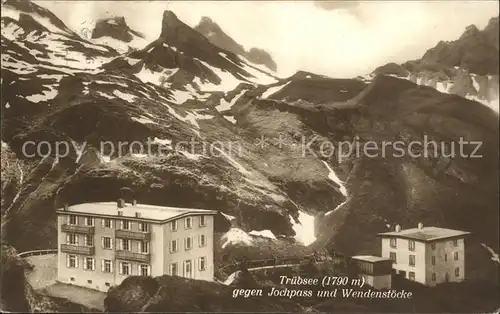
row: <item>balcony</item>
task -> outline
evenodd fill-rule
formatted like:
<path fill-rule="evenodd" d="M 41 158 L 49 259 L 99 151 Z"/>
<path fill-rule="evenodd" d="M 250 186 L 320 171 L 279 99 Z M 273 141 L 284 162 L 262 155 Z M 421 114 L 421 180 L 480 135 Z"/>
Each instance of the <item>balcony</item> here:
<path fill-rule="evenodd" d="M 150 254 L 138 253 L 122 250 L 117 250 L 115 255 L 116 259 L 126 260 L 140 262 L 149 263 L 150 261 Z"/>
<path fill-rule="evenodd" d="M 115 237 L 118 238 L 128 239 L 135 240 L 146 241 L 150 241 L 151 235 L 151 233 L 149 232 L 132 231 L 128 230 L 116 230 L 115 233 Z"/>
<path fill-rule="evenodd" d="M 93 246 L 81 246 L 75 245 L 61 244 L 61 251 L 65 253 L 75 254 L 86 255 L 95 255 L 95 247 Z"/>
<path fill-rule="evenodd" d="M 93 226 L 79 225 L 75 225 L 63 224 L 61 227 L 61 231 L 64 232 L 70 233 L 87 234 L 94 234 L 95 232 L 95 227 Z"/>

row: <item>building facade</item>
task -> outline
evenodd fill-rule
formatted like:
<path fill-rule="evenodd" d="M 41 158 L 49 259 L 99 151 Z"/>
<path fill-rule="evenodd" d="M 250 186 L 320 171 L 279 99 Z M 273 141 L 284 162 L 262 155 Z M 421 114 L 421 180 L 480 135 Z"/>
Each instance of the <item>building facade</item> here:
<path fill-rule="evenodd" d="M 132 275 L 153 276 L 170 275 L 202 280 L 212 281 L 214 277 L 213 251 L 214 247 L 214 215 L 218 212 L 209 210 L 177 208 L 136 204 L 125 204 L 122 199 L 117 202 L 105 203 L 90 203 L 67 206 L 57 211 L 58 245 L 58 262 L 57 281 L 107 292 L 110 286 L 118 285 L 127 277 Z"/>
<path fill-rule="evenodd" d="M 379 290 L 386 289 L 391 289 L 392 283 L 392 261 L 389 259 L 376 256 L 368 255 L 361 256 L 353 256 L 352 261 L 356 266 L 358 274 L 358 278 L 365 280 L 363 282 L 368 285 L 374 288 Z"/>
<path fill-rule="evenodd" d="M 434 227 L 425 227 L 420 222 L 416 228 L 402 230 L 398 224 L 393 232 L 380 233 L 382 244 L 382 257 L 391 259 L 393 263 L 392 267 L 395 272 L 404 278 L 430 286 L 446 282 L 459 282 L 465 280 L 465 238 L 470 232 Z"/>

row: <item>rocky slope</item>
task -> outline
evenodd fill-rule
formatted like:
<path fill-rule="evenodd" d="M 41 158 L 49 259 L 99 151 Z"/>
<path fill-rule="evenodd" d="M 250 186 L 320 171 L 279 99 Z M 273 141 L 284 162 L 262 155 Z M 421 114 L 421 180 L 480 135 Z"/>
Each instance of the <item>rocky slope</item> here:
<path fill-rule="evenodd" d="M 52 297 L 40 294 L 34 290 L 32 286 L 26 281 L 25 275 L 25 271 L 31 268 L 30 264 L 17 256 L 17 251 L 8 245 L 2 244 L 1 253 L 0 293 L 0 307 L 3 311 L 16 312 L 41 312 L 45 313 L 50 312 L 95 312 L 95 310 L 90 309 L 67 300 Z"/>
<path fill-rule="evenodd" d="M 448 42 L 440 41 L 435 48 L 430 49 L 419 59 L 406 62 L 400 65 L 392 63 L 379 67 L 370 76 L 363 78 L 368 80 L 379 73 L 409 80 L 417 84 L 433 87 L 441 92 L 454 94 L 483 103 L 498 112 L 499 104 L 499 66 L 498 62 L 499 46 L 499 24 L 498 17 L 493 17 L 482 31 L 474 25 L 469 26 L 458 40 Z"/>
<path fill-rule="evenodd" d="M 256 64 L 263 65 L 272 71 L 277 71 L 277 65 L 269 53 L 261 49 L 253 47 L 246 51 L 244 47 L 235 41 L 222 30 L 220 26 L 211 19 L 207 17 L 203 17 L 199 23 L 194 29 L 201 33 L 204 36 L 213 44 L 223 49 L 246 58 L 251 62 Z"/>
<path fill-rule="evenodd" d="M 166 276 L 158 277 L 139 277 L 133 276 L 129 277 L 118 286 L 110 289 L 105 300 L 106 312 L 134 311 L 141 312 L 171 312 L 175 311 L 196 312 L 217 312 L 222 311 L 241 312 L 245 311 L 264 312 L 290 312 L 303 311 L 304 309 L 291 300 L 283 298 L 267 297 L 234 298 L 232 294 L 233 288 L 217 283 Z"/>
<path fill-rule="evenodd" d="M 413 83 L 404 75 L 383 71 L 367 79 L 336 79 L 305 72 L 281 80 L 236 53 L 223 49 L 178 19 L 173 12 L 164 12 L 160 38 L 142 48 L 119 56 L 114 49 L 89 42 L 68 31 L 58 20 L 43 24 L 36 22 L 39 14 L 51 15 L 34 4 L 29 5 L 37 14 L 26 14 L 25 4 L 9 1 L 4 6 L 11 11 L 2 15 L 2 139 L 18 159 L 30 161 L 34 169 L 24 182 L 18 198 L 7 206 L 11 208 L 2 229 L 6 239 L 19 250 L 55 246 L 54 209 L 64 202 L 112 201 L 119 196 L 119 189 L 124 186 L 133 187 L 140 202 L 162 205 L 211 208 L 223 212 L 216 226 L 218 232 L 228 232 L 228 219 L 242 239 L 257 234 L 335 249 L 351 254 L 379 253 L 377 233 L 397 223 L 411 228 L 419 222 L 472 231 L 476 245 L 487 261 L 489 252 L 478 244 L 482 243 L 498 251 L 498 129 L 498 114 L 480 102 Z M 442 142 L 435 156 L 394 156 L 391 144 L 385 154 L 372 157 L 362 152 L 331 150 L 332 145 L 374 142 L 379 144 L 401 140 L 404 149 L 417 153 L 422 147 L 410 147 L 410 143 L 426 139 Z M 462 138 L 468 141 L 481 141 L 480 158 L 447 157 L 445 153 Z M 28 141 L 47 141 L 53 149 L 57 142 L 69 142 L 67 158 L 55 158 L 55 150 L 43 157 L 35 145 L 23 146 Z M 465 149 L 468 156 L 475 148 L 469 145 Z"/>

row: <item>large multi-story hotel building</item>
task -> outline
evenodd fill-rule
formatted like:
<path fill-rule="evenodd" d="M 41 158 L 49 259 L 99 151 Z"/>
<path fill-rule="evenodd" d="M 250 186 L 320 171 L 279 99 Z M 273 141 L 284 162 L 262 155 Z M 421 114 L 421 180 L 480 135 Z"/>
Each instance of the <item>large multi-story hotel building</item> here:
<path fill-rule="evenodd" d="M 203 280 L 212 281 L 214 276 L 213 252 L 214 244 L 214 215 L 218 212 L 207 210 L 165 207 L 139 204 L 127 204 L 121 198 L 118 202 L 88 203 L 69 206 L 57 210 L 58 242 L 58 260 L 57 281 L 107 292 L 110 286 L 119 284 L 127 277 L 133 275 L 153 276 L 170 275 Z"/>
<path fill-rule="evenodd" d="M 470 232 L 434 227 L 424 227 L 422 223 L 419 223 L 417 228 L 401 230 L 399 225 L 396 226 L 395 231 L 382 233 L 378 235 L 382 237 L 382 257 L 388 258 L 393 261 L 393 268 L 396 273 L 408 279 L 430 286 L 446 282 L 457 282 L 465 280 L 465 237 Z"/>

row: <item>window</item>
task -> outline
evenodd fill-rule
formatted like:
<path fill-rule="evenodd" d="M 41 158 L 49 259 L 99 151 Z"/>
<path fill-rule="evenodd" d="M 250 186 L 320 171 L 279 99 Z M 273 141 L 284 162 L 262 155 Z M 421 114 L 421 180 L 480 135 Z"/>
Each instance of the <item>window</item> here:
<path fill-rule="evenodd" d="M 102 237 L 102 247 L 105 249 L 112 249 L 112 241 L 111 237 Z"/>
<path fill-rule="evenodd" d="M 415 251 L 415 241 L 411 240 L 409 240 L 408 243 L 408 249 L 411 251 Z"/>
<path fill-rule="evenodd" d="M 409 272 L 409 280 L 414 281 L 415 281 L 415 272 Z"/>
<path fill-rule="evenodd" d="M 188 229 L 192 228 L 192 217 L 186 217 L 185 222 L 185 228 Z"/>
<path fill-rule="evenodd" d="M 87 280 L 88 285 L 89 284 L 92 284 L 92 280 Z"/>
<path fill-rule="evenodd" d="M 177 231 L 177 229 L 178 225 L 177 220 L 173 220 L 175 221 L 171 221 L 170 225 L 171 229 L 171 231 Z"/>
<path fill-rule="evenodd" d="M 94 240 L 92 235 L 85 235 L 84 238 L 84 245 L 87 246 L 94 246 L 94 241 L 92 240 Z"/>
<path fill-rule="evenodd" d="M 74 277 L 70 277 L 70 281 L 75 281 L 75 278 Z"/>
<path fill-rule="evenodd" d="M 397 263 L 397 259 L 396 254 L 395 252 L 390 252 L 390 258 L 393 262 L 395 264 Z"/>
<path fill-rule="evenodd" d="M 184 261 L 184 277 L 191 277 L 192 269 L 191 260 L 188 260 Z"/>
<path fill-rule="evenodd" d="M 131 247 L 131 240 L 127 239 L 120 239 L 121 245 L 121 250 L 129 251 Z"/>
<path fill-rule="evenodd" d="M 148 276 L 150 275 L 149 266 L 149 265 L 144 264 L 140 264 L 139 267 L 139 275 L 144 276 Z"/>
<path fill-rule="evenodd" d="M 178 268 L 177 263 L 171 263 L 170 266 L 170 275 L 173 276 L 177 276 L 178 274 Z"/>
<path fill-rule="evenodd" d="M 454 240 L 453 241 L 453 246 L 456 247 L 458 246 L 458 240 L 456 239 Z"/>
<path fill-rule="evenodd" d="M 69 217 L 68 224 L 71 225 L 76 225 L 77 223 L 77 216 L 73 215 L 70 215 Z"/>
<path fill-rule="evenodd" d="M 432 273 L 432 281 L 436 281 L 436 273 Z"/>
<path fill-rule="evenodd" d="M 140 253 L 149 253 L 149 243 L 146 241 L 142 241 L 140 242 L 139 243 L 139 249 Z"/>
<path fill-rule="evenodd" d="M 431 249 L 434 250 L 436 249 L 436 244 L 434 243 L 431 244 Z"/>
<path fill-rule="evenodd" d="M 92 217 L 85 217 L 85 224 L 88 226 L 94 226 L 94 218 Z"/>
<path fill-rule="evenodd" d="M 148 224 L 143 222 L 139 222 L 138 227 L 139 225 L 139 231 L 144 232 L 148 232 Z"/>
<path fill-rule="evenodd" d="M 131 267 L 130 263 L 126 262 L 121 262 L 120 265 L 120 274 L 123 275 L 130 275 Z"/>
<path fill-rule="evenodd" d="M 206 225 L 206 220 L 204 215 L 201 215 L 200 218 L 200 227 L 202 227 Z"/>
<path fill-rule="evenodd" d="M 187 237 L 186 239 L 185 237 L 185 250 L 190 250 L 192 247 L 192 239 L 191 237 Z"/>
<path fill-rule="evenodd" d="M 111 219 L 103 219 L 102 222 L 102 227 L 105 228 L 112 228 L 112 223 Z"/>
<path fill-rule="evenodd" d="M 124 230 L 130 230 L 130 221 L 126 220 L 122 220 L 121 223 L 121 229 Z"/>
<path fill-rule="evenodd" d="M 409 265 L 411 266 L 415 266 L 415 255 L 409 255 Z"/>
<path fill-rule="evenodd" d="M 200 271 L 204 271 L 206 268 L 206 258 L 204 257 L 200 257 L 199 260 L 199 269 Z"/>
<path fill-rule="evenodd" d="M 436 257 L 434 255 L 433 257 L 432 255 L 431 260 L 432 265 L 435 265 L 436 261 Z"/>
<path fill-rule="evenodd" d="M 444 257 L 445 263 L 447 260 L 447 254 L 445 254 Z"/>
<path fill-rule="evenodd" d="M 390 238 L 390 247 L 395 248 L 397 247 L 397 239 L 395 238 Z"/>
<path fill-rule="evenodd" d="M 112 265 L 113 265 L 111 260 L 102 260 L 101 269 L 102 272 L 108 273 L 112 273 L 113 271 Z"/>
<path fill-rule="evenodd" d="M 78 245 L 78 235 L 74 234 L 67 234 L 66 238 L 67 238 L 66 240 L 67 244 L 76 245 Z"/>
<path fill-rule="evenodd" d="M 87 270 L 95 270 L 95 259 L 91 257 L 85 257 L 84 260 L 84 269 Z"/>
<path fill-rule="evenodd" d="M 455 276 L 458 277 L 460 276 L 460 268 L 458 267 L 456 268 L 455 269 Z"/>
<path fill-rule="evenodd" d="M 206 235 L 200 235 L 199 238 L 199 245 L 200 247 L 204 247 L 206 245 L 205 236 Z"/>
<path fill-rule="evenodd" d="M 172 240 L 170 246 L 170 250 L 173 254 L 173 252 L 177 252 L 178 251 L 177 240 Z"/>
<path fill-rule="evenodd" d="M 110 283 L 109 282 L 105 282 L 105 286 L 108 287 L 110 287 Z"/>
<path fill-rule="evenodd" d="M 458 259 L 458 252 L 454 252 L 454 260 L 457 261 Z"/>
<path fill-rule="evenodd" d="M 78 268 L 78 257 L 75 255 L 67 255 L 67 267 L 70 268 Z"/>

